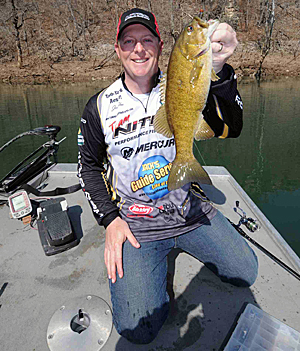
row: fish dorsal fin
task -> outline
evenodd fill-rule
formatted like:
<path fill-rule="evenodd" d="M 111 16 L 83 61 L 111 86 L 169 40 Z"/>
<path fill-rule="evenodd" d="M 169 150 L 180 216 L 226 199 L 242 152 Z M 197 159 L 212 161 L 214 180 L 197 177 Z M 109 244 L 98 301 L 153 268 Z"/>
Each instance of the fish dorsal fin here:
<path fill-rule="evenodd" d="M 216 81 L 220 79 L 215 72 L 213 68 L 212 69 L 211 76 L 211 80 L 214 81 Z"/>
<path fill-rule="evenodd" d="M 155 116 L 154 121 L 154 127 L 155 131 L 169 138 L 170 138 L 174 135 L 173 134 L 168 123 L 166 109 L 165 110 L 165 105 L 162 105 L 158 110 Z"/>
<path fill-rule="evenodd" d="M 200 60 L 194 60 L 193 65 L 193 67 L 190 74 L 190 84 L 195 85 L 199 78 L 202 70 L 203 64 Z"/>
<path fill-rule="evenodd" d="M 160 78 L 160 85 L 159 89 L 160 93 L 160 100 L 162 105 L 158 110 L 155 116 L 154 121 L 154 127 L 155 131 L 167 137 L 172 138 L 173 134 L 170 129 L 169 124 L 167 119 L 167 115 L 165 107 L 166 91 L 167 80 L 167 76 L 166 74 L 162 74 Z"/>
<path fill-rule="evenodd" d="M 163 104 L 164 106 L 165 102 L 166 92 L 167 76 L 166 74 L 162 74 L 160 78 L 160 88 L 159 86 L 160 98 L 161 104 Z"/>
<path fill-rule="evenodd" d="M 211 138 L 214 137 L 215 133 L 214 132 L 207 123 L 204 119 L 202 114 L 201 112 L 200 120 L 197 127 L 194 137 L 197 141 L 202 140 L 206 140 Z"/>

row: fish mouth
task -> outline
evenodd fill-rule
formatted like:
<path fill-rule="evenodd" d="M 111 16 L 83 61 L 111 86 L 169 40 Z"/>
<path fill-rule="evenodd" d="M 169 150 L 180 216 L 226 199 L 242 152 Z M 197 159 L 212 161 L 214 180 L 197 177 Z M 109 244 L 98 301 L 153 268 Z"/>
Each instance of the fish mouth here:
<path fill-rule="evenodd" d="M 210 42 L 209 44 L 208 42 L 209 45 L 206 46 L 206 48 L 202 50 L 196 55 L 195 56 L 194 58 L 196 59 L 200 57 L 206 53 L 207 53 L 210 48 Z"/>
<path fill-rule="evenodd" d="M 207 35 L 210 39 L 210 37 L 216 29 L 218 26 L 220 22 L 216 19 L 217 20 L 210 20 L 207 22 L 202 20 L 200 17 L 196 16 L 194 18 L 202 28 L 206 28 L 208 31 L 207 30 Z"/>
<path fill-rule="evenodd" d="M 209 23 L 205 21 L 203 21 L 200 17 L 196 16 L 194 16 L 194 18 L 198 23 L 201 27 L 206 28 L 210 27 L 209 26 Z"/>

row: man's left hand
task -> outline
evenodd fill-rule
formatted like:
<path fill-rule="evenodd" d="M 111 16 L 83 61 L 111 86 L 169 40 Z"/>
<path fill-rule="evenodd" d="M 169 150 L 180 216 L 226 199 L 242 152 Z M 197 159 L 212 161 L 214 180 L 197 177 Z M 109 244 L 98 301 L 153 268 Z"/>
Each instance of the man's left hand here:
<path fill-rule="evenodd" d="M 224 65 L 228 59 L 233 53 L 238 44 L 237 38 L 236 37 L 236 33 L 231 26 L 225 23 L 220 23 L 219 25 L 210 38 L 211 39 L 213 56 L 213 67 L 215 72 L 217 73 L 221 71 Z"/>

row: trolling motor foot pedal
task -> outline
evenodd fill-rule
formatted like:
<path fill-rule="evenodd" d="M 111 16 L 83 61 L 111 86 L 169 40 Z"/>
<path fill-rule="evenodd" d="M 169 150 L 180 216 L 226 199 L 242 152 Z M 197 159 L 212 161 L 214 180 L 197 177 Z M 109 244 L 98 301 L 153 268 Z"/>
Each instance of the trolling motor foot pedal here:
<path fill-rule="evenodd" d="M 40 239 L 45 253 L 48 256 L 56 254 L 67 250 L 79 244 L 79 241 L 73 231 L 67 210 L 68 210 L 67 202 L 64 197 L 59 197 L 61 198 L 52 199 L 41 202 L 39 207 L 37 210 L 38 218 L 37 222 Z"/>

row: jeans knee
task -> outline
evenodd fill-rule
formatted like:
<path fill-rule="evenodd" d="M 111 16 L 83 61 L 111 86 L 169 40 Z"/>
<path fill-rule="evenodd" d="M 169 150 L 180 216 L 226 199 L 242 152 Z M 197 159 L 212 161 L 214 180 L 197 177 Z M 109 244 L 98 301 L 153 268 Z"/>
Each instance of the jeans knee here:
<path fill-rule="evenodd" d="M 156 309 L 151 316 L 148 312 L 145 317 L 141 317 L 138 321 L 133 320 L 123 319 L 120 321 L 117 320 L 116 316 L 114 316 L 114 324 L 117 331 L 121 336 L 125 338 L 129 341 L 135 344 L 149 344 L 155 339 L 164 323 L 168 315 L 169 307 L 166 303 L 162 308 Z M 135 325 L 134 328 L 130 326 Z"/>
<path fill-rule="evenodd" d="M 253 270 L 249 272 L 248 279 L 246 281 L 247 286 L 246 284 L 247 288 L 248 287 L 252 286 L 255 282 L 257 278 L 258 274 L 258 265 L 257 265 L 251 269 Z"/>
<path fill-rule="evenodd" d="M 143 330 L 137 331 L 139 330 L 133 330 L 125 329 L 119 333 L 121 336 L 125 338 L 132 343 L 137 344 L 148 344 L 152 342 L 156 337 L 158 333 L 158 330 L 157 333 L 153 333 L 155 332 L 148 330 L 150 331 Z"/>
<path fill-rule="evenodd" d="M 248 287 L 252 286 L 255 282 L 257 278 L 258 274 L 258 259 L 254 251 L 252 251 L 253 255 L 253 261 L 252 265 L 249 265 L 248 269 L 247 269 L 245 282 L 247 287 Z"/>
<path fill-rule="evenodd" d="M 233 277 L 221 277 L 221 281 L 227 282 L 235 286 L 240 287 L 248 287 L 252 286 L 255 282 L 257 278 L 258 274 L 258 265 L 256 257 L 255 258 L 255 263 L 253 263 L 253 265 L 246 267 L 243 271 L 239 276 Z"/>

